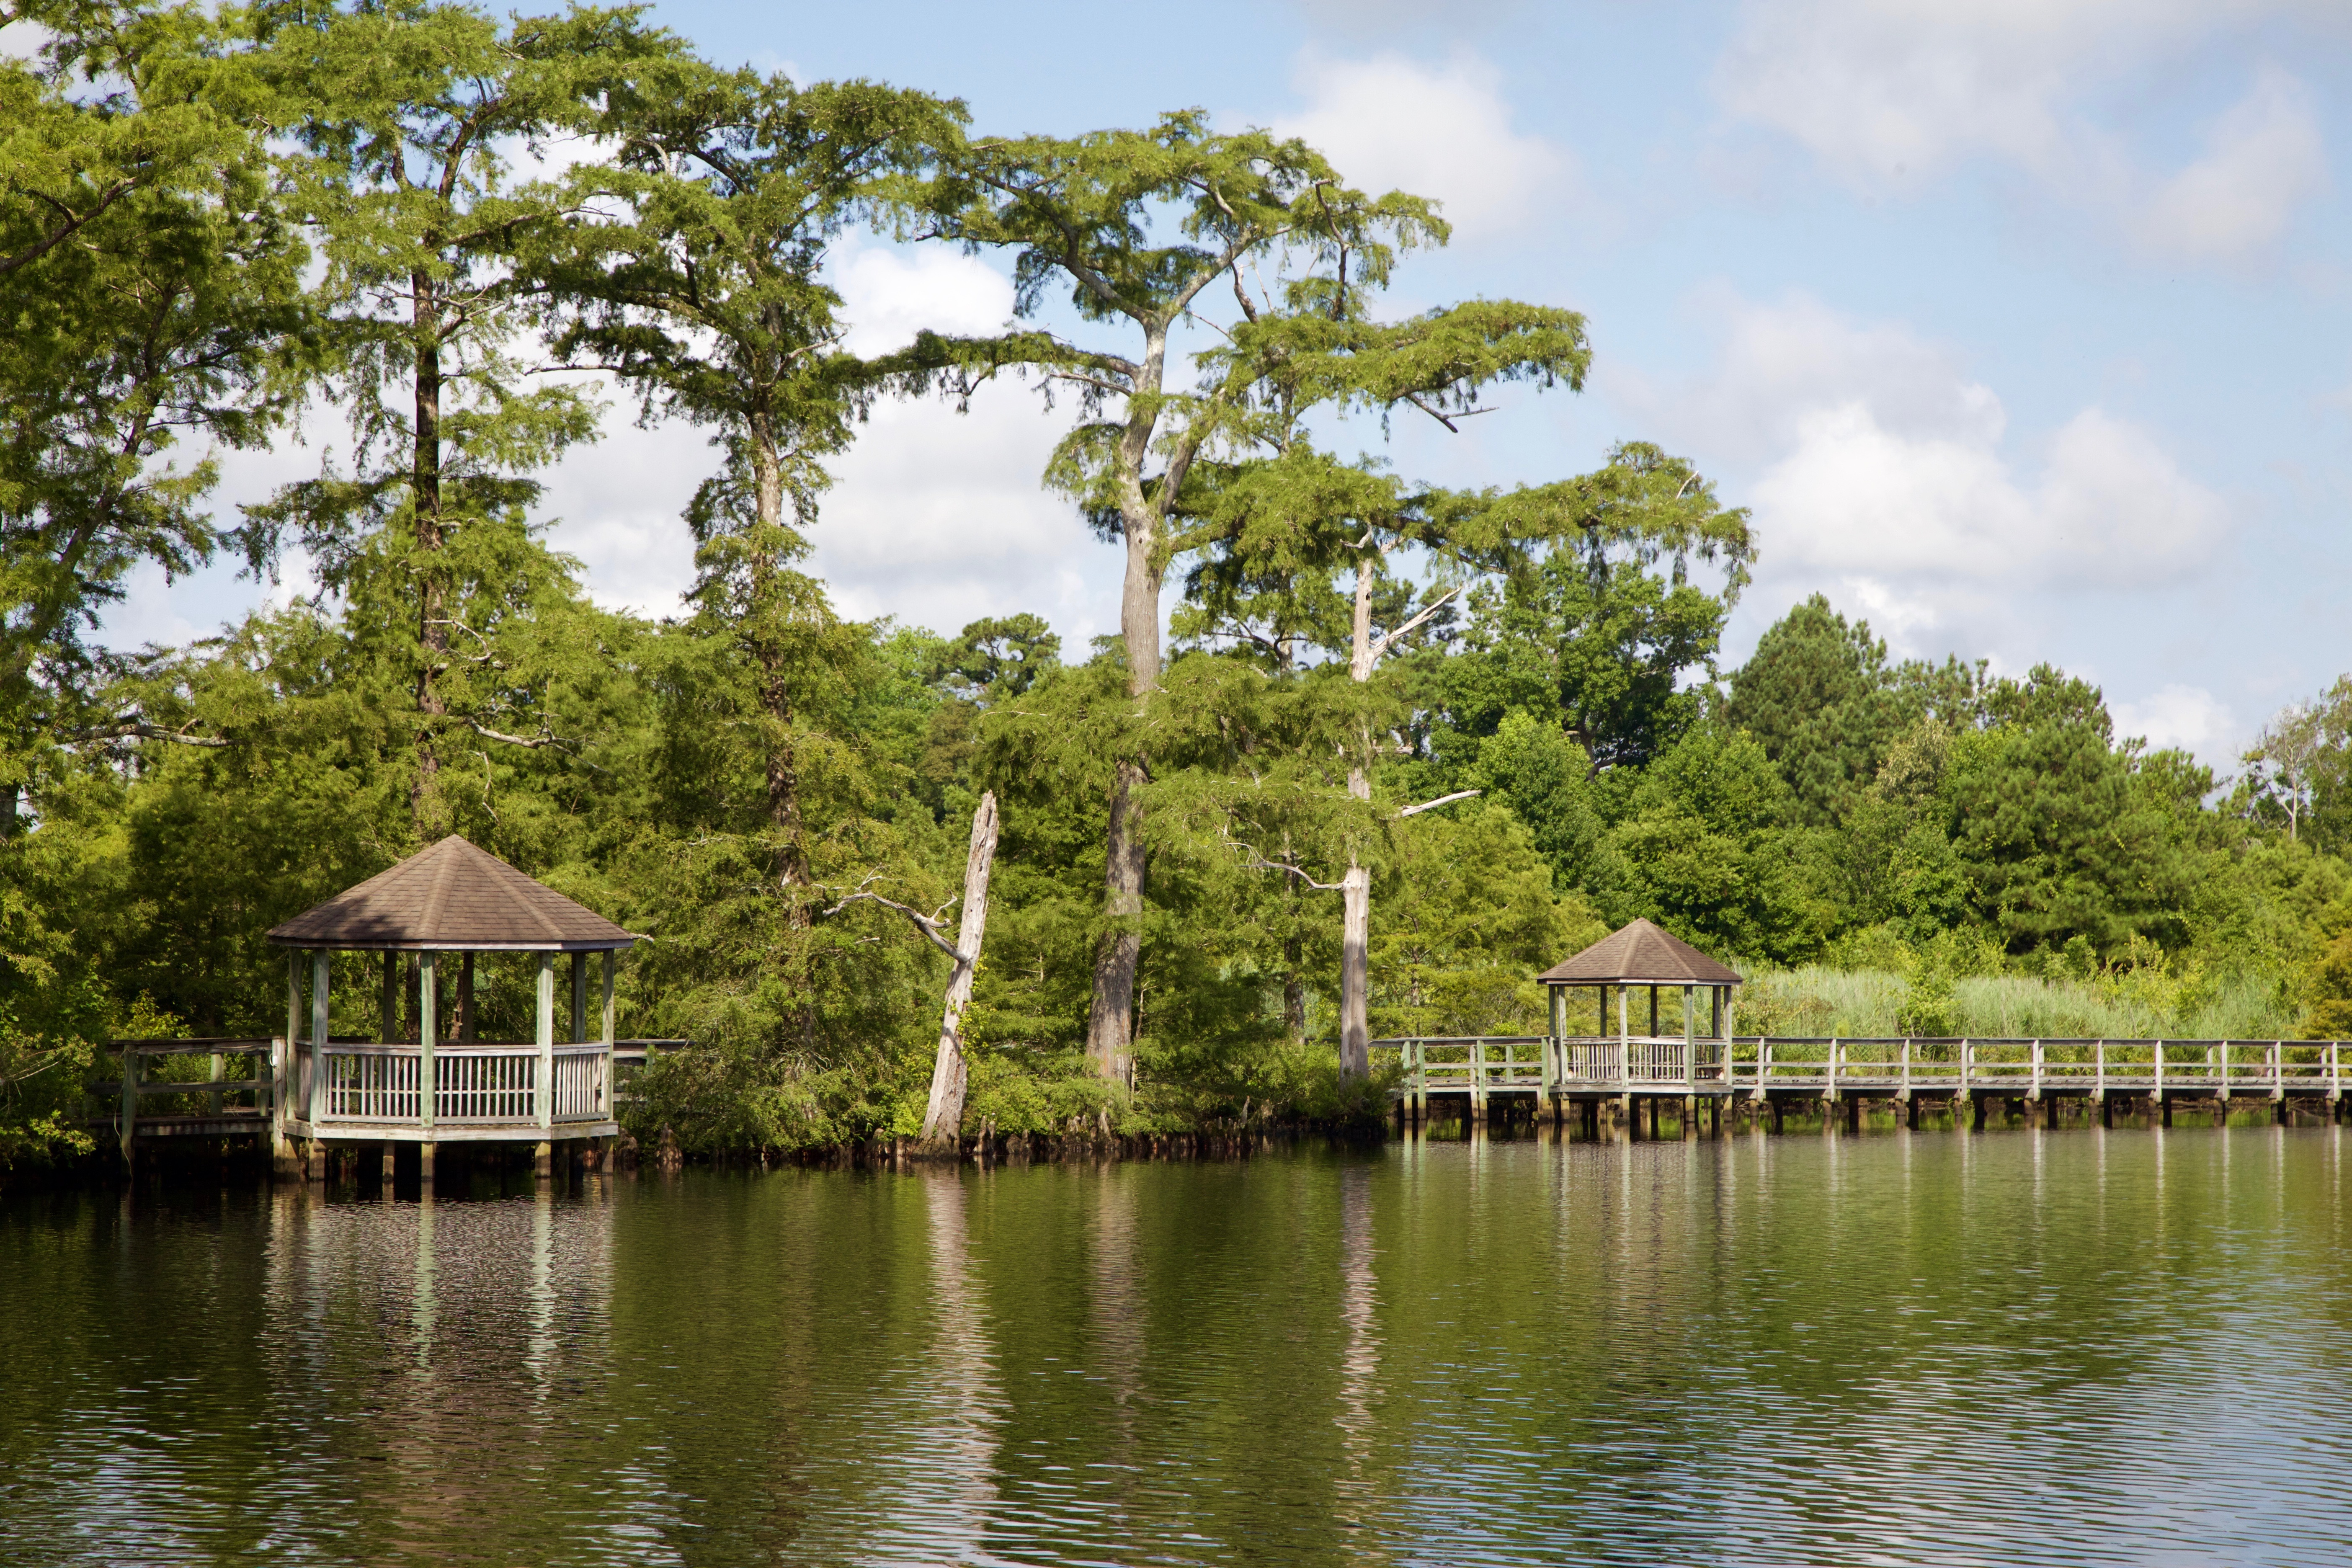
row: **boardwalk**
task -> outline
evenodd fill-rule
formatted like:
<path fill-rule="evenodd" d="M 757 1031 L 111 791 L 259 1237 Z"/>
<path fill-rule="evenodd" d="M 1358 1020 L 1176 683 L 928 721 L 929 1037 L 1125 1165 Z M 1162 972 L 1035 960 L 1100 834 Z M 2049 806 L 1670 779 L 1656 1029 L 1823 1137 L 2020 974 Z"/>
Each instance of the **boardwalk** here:
<path fill-rule="evenodd" d="M 121 1065 L 119 1078 L 85 1083 L 88 1122 L 111 1131 L 127 1161 L 138 1147 L 156 1141 L 246 1137 L 353 1144 L 399 1141 L 510 1141 L 520 1133 L 571 1138 L 613 1134 L 615 1101 L 625 1097 L 614 1074 L 645 1063 L 649 1049 L 683 1044 L 668 1040 L 616 1040 L 612 1045 L 438 1044 L 429 1056 L 418 1045 L 331 1039 L 323 1054 L 327 1071 L 315 1075 L 311 1043 L 282 1037 L 116 1040 L 107 1047 Z M 428 1058 L 436 1090 L 428 1109 L 417 1092 Z"/>
<path fill-rule="evenodd" d="M 1391 1096 L 1405 1121 L 1425 1120 L 1434 1100 L 1455 1096 L 1469 1121 L 1485 1121 L 1498 1097 L 1528 1096 L 1536 1109 L 1562 1118 L 1574 1106 L 1591 1121 L 1605 1105 L 1630 1115 L 1638 1102 L 1681 1101 L 1686 1125 L 1703 1110 L 1719 1126 L 1725 1105 L 1764 1109 L 1775 1118 L 1790 1100 L 1838 1105 L 1851 1120 L 1864 1100 L 1893 1101 L 1915 1121 L 1923 1100 L 1981 1117 L 1986 1100 L 2016 1100 L 2032 1109 L 2076 1100 L 2106 1110 L 2117 1101 L 2139 1101 L 2161 1115 L 2176 1101 L 2315 1102 L 2332 1116 L 2342 1105 L 2347 1042 L 2318 1041 L 1735 1037 L 1729 1040 L 1614 1036 L 1434 1037 L 1375 1041 L 1375 1060 L 1397 1068 Z"/>

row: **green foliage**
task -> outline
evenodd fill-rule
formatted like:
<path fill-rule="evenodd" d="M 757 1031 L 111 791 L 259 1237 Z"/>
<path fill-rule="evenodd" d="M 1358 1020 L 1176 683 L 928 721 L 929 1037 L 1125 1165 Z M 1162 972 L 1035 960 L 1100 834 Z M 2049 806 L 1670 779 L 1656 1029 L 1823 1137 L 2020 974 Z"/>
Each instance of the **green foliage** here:
<path fill-rule="evenodd" d="M 1429 202 L 1351 190 L 1312 147 L 1186 114 L 1076 138 L 971 138 L 959 103 L 869 82 L 807 83 L 709 67 L 628 7 L 497 19 L 463 4 L 300 7 L 34 6 L 43 52 L 0 65 L 0 1165 L 87 1149 L 79 1086 L 124 1031 L 276 1032 L 287 973 L 265 930 L 453 830 L 650 938 L 621 971 L 622 1032 L 682 1039 L 637 1080 L 633 1130 L 713 1153 L 910 1134 L 919 1126 L 947 964 L 877 893 L 925 911 L 953 906 L 974 803 L 993 789 L 1003 813 L 986 946 L 967 1017 L 968 1131 L 1142 1132 L 1376 1111 L 1383 1086 L 1339 1070 L 1345 899 L 1369 908 L 1368 1011 L 1376 1033 L 1529 1032 L 1544 1026 L 1535 972 L 1640 914 L 1749 969 L 1741 1033 L 2088 1036 L 2352 1034 L 2346 682 L 2270 725 L 2225 802 L 2190 758 L 2116 736 L 2098 689 L 2049 668 L 1996 681 L 1982 664 L 1903 662 L 1819 596 L 1797 605 L 1718 686 L 1718 643 L 1756 550 L 1747 520 L 1685 459 L 1630 441 L 1591 472 L 1507 489 L 1444 489 L 1328 445 L 1345 420 L 1458 419 L 1500 384 L 1580 386 L 1591 363 L 1581 315 L 1483 299 L 1382 320 L 1370 302 L 1410 251 L 1445 237 Z M 1044 618 L 1009 605 L 955 634 L 843 619 L 804 562 L 833 461 L 878 396 L 975 384 L 1008 368 L 1078 396 L 1081 414 L 1045 476 L 1131 552 L 1125 634 L 1074 664 Z M 562 367 L 618 375 L 647 417 L 706 425 L 718 450 L 682 526 L 698 545 L 695 593 L 667 622 L 600 610 L 540 534 L 538 474 L 592 429 L 593 399 Z M 864 362 L 846 353 L 825 251 L 850 223 L 877 222 L 1011 256 L 1024 326 Z M 318 552 L 329 592 L 189 646 L 102 658 L 83 644 L 91 618 L 142 562 L 181 572 L 231 550 L 262 569 L 290 530 Z M 331 395 L 355 421 L 349 455 L 230 528 L 205 510 L 215 452 L 263 443 L 304 398 Z M 1132 1092 L 1089 1059 L 1098 963 L 1133 942 Z M 485 1030 L 528 1027 L 531 966 L 486 955 L 476 977 Z M 1181 388 L 1163 384 L 1171 335 L 1233 289 L 1234 309 Z M 373 1031 L 379 962 L 336 959 L 333 1027 Z M 520 183 L 507 162 L 561 135 L 591 152 L 554 179 Z M 1113 798 L 1150 868 L 1141 892 L 1111 887 Z M 1084 342 L 1037 328 L 1048 291 L 1067 287 L 1083 327 Z M 1185 586 L 1163 668 L 1156 589 L 1172 569 Z"/>

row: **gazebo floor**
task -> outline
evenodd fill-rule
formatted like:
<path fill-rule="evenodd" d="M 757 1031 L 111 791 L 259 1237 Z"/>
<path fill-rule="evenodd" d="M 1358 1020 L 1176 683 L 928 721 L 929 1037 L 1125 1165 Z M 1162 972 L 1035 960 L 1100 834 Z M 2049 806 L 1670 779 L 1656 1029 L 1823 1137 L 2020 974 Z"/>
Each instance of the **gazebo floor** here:
<path fill-rule="evenodd" d="M 535 1121 L 444 1123 L 428 1130 L 414 1122 L 372 1122 L 347 1121 L 311 1122 L 290 1119 L 284 1129 L 290 1138 L 357 1142 L 556 1142 L 581 1139 L 618 1137 L 620 1130 L 616 1121 L 568 1121 L 543 1126 Z"/>

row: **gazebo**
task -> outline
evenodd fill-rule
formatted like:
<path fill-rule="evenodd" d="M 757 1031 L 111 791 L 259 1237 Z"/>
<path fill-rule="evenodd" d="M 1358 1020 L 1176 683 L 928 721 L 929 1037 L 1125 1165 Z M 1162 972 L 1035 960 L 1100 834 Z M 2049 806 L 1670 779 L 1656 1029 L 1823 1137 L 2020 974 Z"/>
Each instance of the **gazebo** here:
<path fill-rule="evenodd" d="M 1742 983 L 1741 975 L 1645 919 L 1637 920 L 1537 976 L 1549 993 L 1550 1040 L 1557 1058 L 1555 1094 L 1563 1099 L 1597 1095 L 1612 1099 L 1629 1121 L 1641 1100 L 1647 1100 L 1652 1133 L 1657 1133 L 1661 1099 L 1679 1098 L 1685 1129 L 1690 1128 L 1702 1098 L 1719 1117 L 1721 1096 L 1728 1093 L 1729 1038 L 1733 989 Z M 1567 1037 L 1568 991 L 1576 986 L 1593 986 L 1598 995 L 1597 1039 L 1572 1041 Z M 1679 1038 L 1661 1035 L 1659 1011 L 1660 988 L 1679 986 L 1682 991 L 1682 1028 Z M 1648 990 L 1647 1028 L 1634 1033 L 1629 997 L 1639 987 Z M 1585 1114 L 1597 1131 L 1599 1100 L 1584 1099 Z M 1706 1024 L 1701 1029 L 1698 993 L 1707 993 Z M 1613 1030 L 1609 1003 L 1613 989 L 1616 1004 Z"/>
<path fill-rule="evenodd" d="M 1658 1037 L 1660 986 L 1680 986 L 1684 993 L 1684 1040 L 1696 1038 L 1696 993 L 1704 987 L 1709 994 L 1711 1022 L 1705 1037 L 1726 1038 L 1731 1015 L 1731 993 L 1742 981 L 1741 975 L 1643 917 L 1537 976 L 1549 991 L 1551 1034 L 1557 1038 L 1566 1035 L 1567 993 L 1570 987 L 1592 986 L 1599 994 L 1599 1035 L 1631 1036 L 1627 993 L 1633 988 L 1648 987 L 1648 1038 Z M 1609 1016 L 1609 993 L 1613 988 L 1617 994 L 1616 1027 L 1612 1030 Z"/>
<path fill-rule="evenodd" d="M 292 1142 L 381 1148 L 388 1176 L 399 1144 L 419 1144 L 420 1175 L 430 1189 L 435 1145 L 451 1141 L 533 1142 L 540 1173 L 549 1173 L 555 1142 L 614 1137 L 614 956 L 636 941 L 627 931 L 453 835 L 268 931 L 269 943 L 289 950 L 286 1050 L 278 1062 L 275 1137 L 281 1160 L 290 1158 Z M 488 1043 L 477 1039 L 474 981 L 477 954 L 536 953 L 535 1040 Z M 381 954 L 380 1024 L 373 1040 L 331 1035 L 331 959 L 337 952 Z M 569 954 L 569 1039 L 559 1044 L 556 1033 L 556 958 Z M 589 953 L 603 953 L 597 1039 L 589 1040 Z M 310 981 L 305 1037 L 303 982 Z"/>

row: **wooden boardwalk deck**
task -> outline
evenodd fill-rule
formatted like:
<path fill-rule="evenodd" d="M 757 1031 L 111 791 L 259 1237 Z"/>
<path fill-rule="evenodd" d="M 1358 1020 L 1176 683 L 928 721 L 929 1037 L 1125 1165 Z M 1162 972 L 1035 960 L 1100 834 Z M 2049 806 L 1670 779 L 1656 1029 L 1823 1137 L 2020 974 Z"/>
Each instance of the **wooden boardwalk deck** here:
<path fill-rule="evenodd" d="M 433 1102 L 428 1114 L 419 1092 L 425 1056 L 415 1044 L 331 1040 L 324 1053 L 328 1071 L 314 1082 L 310 1043 L 276 1038 L 117 1039 L 107 1044 L 121 1076 L 85 1083 L 89 1126 L 110 1130 L 128 1161 L 141 1143 L 157 1140 L 238 1137 L 341 1144 L 597 1138 L 616 1134 L 617 1071 L 644 1064 L 650 1047 L 682 1045 L 679 1041 L 619 1040 L 608 1049 L 601 1043 L 555 1045 L 545 1055 L 533 1044 L 442 1044 L 432 1052 Z M 209 1073 L 197 1079 L 166 1069 L 166 1062 L 204 1058 Z"/>
<path fill-rule="evenodd" d="M 1999 1038 L 1550 1037 L 1400 1037 L 1374 1042 L 1375 1062 L 1395 1069 L 1390 1096 L 1409 1121 L 1426 1117 L 1433 1097 L 1459 1096 L 1472 1120 L 1484 1120 L 1495 1097 L 1527 1096 L 1557 1110 L 1580 1102 L 1682 1098 L 1694 1111 L 1702 1101 L 1772 1105 L 1797 1099 L 1829 1102 L 2018 1100 L 2032 1103 L 2144 1099 L 2158 1108 L 2179 1100 L 2340 1102 L 2352 1052 L 2343 1041 Z"/>

